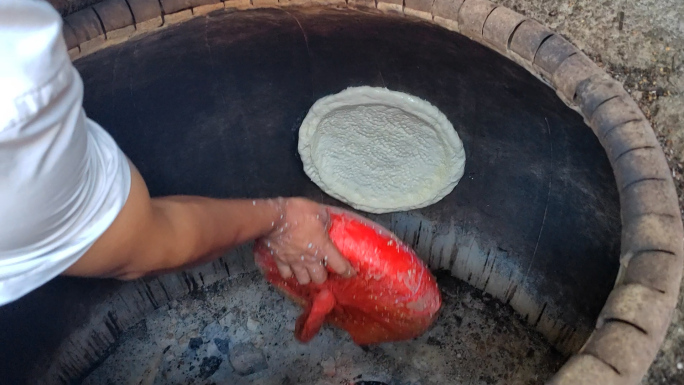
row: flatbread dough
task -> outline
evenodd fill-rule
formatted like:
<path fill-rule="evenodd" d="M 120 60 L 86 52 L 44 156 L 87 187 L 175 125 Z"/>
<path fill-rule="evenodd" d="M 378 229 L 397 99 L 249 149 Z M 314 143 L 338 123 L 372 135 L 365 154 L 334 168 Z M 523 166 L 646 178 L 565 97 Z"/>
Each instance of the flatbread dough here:
<path fill-rule="evenodd" d="M 425 207 L 438 201 L 451 192 L 463 175 L 465 162 L 465 154 L 461 140 L 450 122 L 436 107 L 417 97 L 383 88 L 363 87 L 354 87 L 318 100 L 311 108 L 300 128 L 298 149 L 307 175 L 325 192 L 359 210 L 374 213 L 401 211 Z"/>

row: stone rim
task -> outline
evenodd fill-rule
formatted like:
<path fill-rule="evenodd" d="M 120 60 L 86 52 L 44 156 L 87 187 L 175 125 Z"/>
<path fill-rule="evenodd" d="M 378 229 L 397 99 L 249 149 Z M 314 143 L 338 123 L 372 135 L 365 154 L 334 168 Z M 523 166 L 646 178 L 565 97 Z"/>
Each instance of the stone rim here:
<path fill-rule="evenodd" d="M 561 36 L 534 20 L 485 0 L 404 0 L 403 4 L 395 0 L 186 0 L 181 10 L 174 0 L 105 0 L 65 17 L 64 33 L 72 60 L 139 35 L 213 11 L 308 6 L 347 7 L 408 16 L 425 20 L 468 37 L 517 63 L 551 87 L 565 104 L 582 115 L 608 154 L 618 185 L 623 229 L 620 266 L 615 286 L 598 318 L 596 328 L 580 351 L 570 359 L 548 383 L 553 385 L 578 384 L 638 384 L 652 362 L 664 338 L 677 302 L 684 264 L 684 232 L 675 189 L 667 162 L 648 121 L 620 83 L 613 79 L 577 48 Z M 173 9 L 174 13 L 165 14 L 165 8 Z M 113 14 L 104 14 L 109 9 L 116 9 Z M 131 15 L 122 6 L 125 1 Z"/>

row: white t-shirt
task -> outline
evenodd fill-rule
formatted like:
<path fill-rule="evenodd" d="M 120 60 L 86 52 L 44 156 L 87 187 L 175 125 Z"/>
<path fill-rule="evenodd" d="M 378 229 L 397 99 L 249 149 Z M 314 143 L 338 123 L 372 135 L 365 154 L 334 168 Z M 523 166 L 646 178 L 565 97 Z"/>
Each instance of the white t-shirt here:
<path fill-rule="evenodd" d="M 110 225 L 123 207 L 130 189 L 130 170 L 126 158 L 114 141 L 99 125 L 87 118 L 82 108 L 83 84 L 68 56 L 63 38 L 61 17 L 47 2 L 32 0 L 0 0 L 0 305 L 13 301 L 52 279 L 78 260 Z"/>

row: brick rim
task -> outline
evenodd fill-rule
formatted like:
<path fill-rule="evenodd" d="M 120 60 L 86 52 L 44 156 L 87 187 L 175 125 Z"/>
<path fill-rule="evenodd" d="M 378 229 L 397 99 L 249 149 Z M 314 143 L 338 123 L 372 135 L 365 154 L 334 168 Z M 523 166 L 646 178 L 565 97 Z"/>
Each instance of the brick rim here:
<path fill-rule="evenodd" d="M 79 19 L 66 16 L 65 29 L 70 45 L 69 53 L 73 60 L 139 35 L 218 10 L 237 10 L 297 6 L 349 7 L 422 19 L 463 35 L 484 45 L 515 62 L 555 90 L 560 99 L 569 107 L 581 114 L 607 152 L 618 184 L 623 229 L 620 266 L 615 286 L 598 318 L 596 328 L 580 351 L 568 361 L 548 383 L 553 385 L 588 384 L 638 384 L 652 362 L 664 338 L 677 302 L 684 263 L 683 239 L 684 233 L 676 192 L 666 160 L 649 123 L 636 104 L 620 83 L 614 80 L 576 47 L 561 36 L 534 20 L 485 0 L 406 0 L 400 4 L 395 0 L 362 1 L 358 0 L 190 0 L 191 8 L 167 15 L 162 8 L 158 18 L 143 21 L 137 20 L 131 7 L 130 24 L 120 28 L 115 36 L 103 26 L 74 25 Z M 81 34 L 75 40 L 72 32 L 84 29 L 101 31 L 99 35 Z M 158 0 L 135 0 L 136 5 L 145 4 L 153 8 Z M 95 4 L 76 13 L 96 12 Z"/>

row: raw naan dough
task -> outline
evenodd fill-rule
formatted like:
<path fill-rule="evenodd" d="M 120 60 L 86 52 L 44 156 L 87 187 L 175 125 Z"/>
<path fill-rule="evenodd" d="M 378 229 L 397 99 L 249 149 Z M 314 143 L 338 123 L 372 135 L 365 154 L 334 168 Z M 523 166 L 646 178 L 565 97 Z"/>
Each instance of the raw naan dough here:
<path fill-rule="evenodd" d="M 325 192 L 359 210 L 374 213 L 382 213 L 420 208 L 435 203 L 451 192 L 463 175 L 465 162 L 465 154 L 461 140 L 452 125 L 440 111 L 429 103 L 417 97 L 383 88 L 354 87 L 318 100 L 309 111 L 300 128 L 298 149 L 307 175 Z"/>

